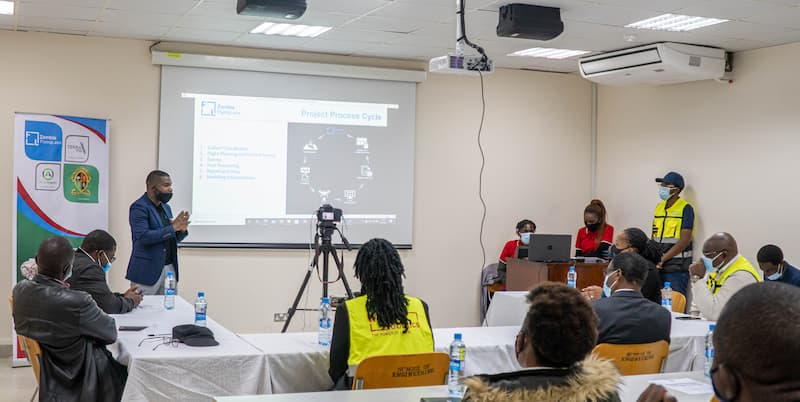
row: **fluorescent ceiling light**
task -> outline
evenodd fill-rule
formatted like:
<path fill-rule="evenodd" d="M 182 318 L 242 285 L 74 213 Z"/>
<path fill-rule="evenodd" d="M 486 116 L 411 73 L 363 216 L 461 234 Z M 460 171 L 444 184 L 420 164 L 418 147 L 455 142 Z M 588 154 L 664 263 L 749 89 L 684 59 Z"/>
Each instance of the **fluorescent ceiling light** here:
<path fill-rule="evenodd" d="M 658 30 L 675 31 L 688 31 L 726 22 L 729 20 L 723 19 L 710 18 L 673 14 L 664 14 L 659 16 L 632 23 L 625 26 L 629 28 Z"/>
<path fill-rule="evenodd" d="M 536 57 L 554 59 L 563 59 L 578 56 L 589 53 L 589 51 L 579 50 L 544 48 L 535 47 L 533 48 L 522 50 L 507 55 L 509 56 Z"/>
<path fill-rule="evenodd" d="M 14 1 L 0 1 L 0 15 L 13 15 L 14 13 Z"/>
<path fill-rule="evenodd" d="M 258 34 L 288 36 L 305 37 L 316 37 L 332 29 L 331 27 L 319 26 L 313 26 L 293 24 L 283 23 L 266 22 L 251 30 L 251 33 Z"/>

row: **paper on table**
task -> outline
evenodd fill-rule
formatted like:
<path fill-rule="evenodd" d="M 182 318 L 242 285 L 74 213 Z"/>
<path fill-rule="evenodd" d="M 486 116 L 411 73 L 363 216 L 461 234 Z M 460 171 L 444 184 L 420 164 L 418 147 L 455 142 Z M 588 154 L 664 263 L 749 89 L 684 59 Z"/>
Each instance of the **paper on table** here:
<path fill-rule="evenodd" d="M 687 378 L 678 378 L 680 379 L 657 380 L 650 381 L 650 383 L 661 385 L 667 388 L 690 395 L 696 395 L 707 394 L 713 392 L 710 384 Z"/>

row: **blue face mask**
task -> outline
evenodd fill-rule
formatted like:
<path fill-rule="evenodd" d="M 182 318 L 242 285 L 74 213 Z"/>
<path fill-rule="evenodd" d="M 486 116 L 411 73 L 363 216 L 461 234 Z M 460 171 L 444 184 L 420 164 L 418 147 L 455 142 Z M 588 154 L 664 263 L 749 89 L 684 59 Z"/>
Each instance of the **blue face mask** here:
<path fill-rule="evenodd" d="M 617 272 L 618 271 L 614 271 L 606 276 L 604 280 L 603 289 L 603 293 L 606 297 L 610 297 L 611 295 L 612 290 L 612 286 L 616 284 L 617 280 L 609 286 L 607 282 L 608 282 L 609 277 L 615 273 L 613 272 Z"/>
<path fill-rule="evenodd" d="M 717 258 L 723 253 L 721 252 L 716 255 L 716 256 L 712 258 L 707 258 L 709 257 L 702 256 L 701 259 L 706 269 L 707 273 L 709 273 L 717 271 L 721 266 L 721 263 L 718 267 L 713 265 L 713 261 Z"/>
<path fill-rule="evenodd" d="M 663 186 L 659 188 L 659 198 L 665 201 L 668 200 L 671 196 L 671 188 Z"/>
<path fill-rule="evenodd" d="M 527 245 L 531 244 L 530 243 L 530 240 L 532 233 L 528 232 L 524 233 L 521 233 L 520 236 L 522 244 Z"/>
<path fill-rule="evenodd" d="M 782 276 L 782 273 L 779 265 L 779 268 L 777 272 L 767 277 L 767 280 L 771 281 L 775 281 L 779 280 Z"/>
<path fill-rule="evenodd" d="M 107 255 L 103 252 L 103 256 L 104 254 L 107 260 L 107 263 L 100 268 L 102 268 L 104 273 L 107 273 L 109 270 L 111 266 L 111 262 Z M 98 259 L 98 264 L 99 262 L 99 257 Z"/>

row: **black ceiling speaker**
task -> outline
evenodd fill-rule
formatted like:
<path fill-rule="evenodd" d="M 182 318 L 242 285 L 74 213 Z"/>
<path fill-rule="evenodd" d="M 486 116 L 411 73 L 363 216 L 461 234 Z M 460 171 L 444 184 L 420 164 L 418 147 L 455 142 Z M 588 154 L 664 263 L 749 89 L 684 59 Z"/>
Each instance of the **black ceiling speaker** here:
<path fill-rule="evenodd" d="M 237 5 L 237 14 L 253 16 L 289 19 L 296 19 L 301 17 L 306 10 L 307 6 L 306 0 L 238 0 Z"/>
<path fill-rule="evenodd" d="M 563 32 L 564 25 L 561 19 L 559 8 L 539 6 L 526 4 L 509 4 L 499 8 L 499 20 L 496 32 L 497 36 L 541 40 L 549 40 L 555 38 Z"/>

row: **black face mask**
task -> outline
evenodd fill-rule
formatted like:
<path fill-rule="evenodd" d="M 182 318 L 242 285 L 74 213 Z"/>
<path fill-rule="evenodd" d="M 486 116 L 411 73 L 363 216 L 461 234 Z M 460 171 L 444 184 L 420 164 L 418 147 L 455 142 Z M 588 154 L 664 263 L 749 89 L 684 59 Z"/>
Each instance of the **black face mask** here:
<path fill-rule="evenodd" d="M 160 202 L 164 203 L 168 203 L 171 199 L 173 195 L 173 193 L 169 192 L 164 193 L 158 192 L 156 194 L 156 199 Z"/>
<path fill-rule="evenodd" d="M 600 226 L 600 224 L 599 223 L 595 223 L 591 224 L 585 223 L 585 225 L 588 231 L 593 232 L 597 230 Z"/>
<path fill-rule="evenodd" d="M 614 245 L 612 245 L 610 249 L 611 254 L 612 256 L 616 256 L 620 254 L 621 252 L 621 250 Z"/>

